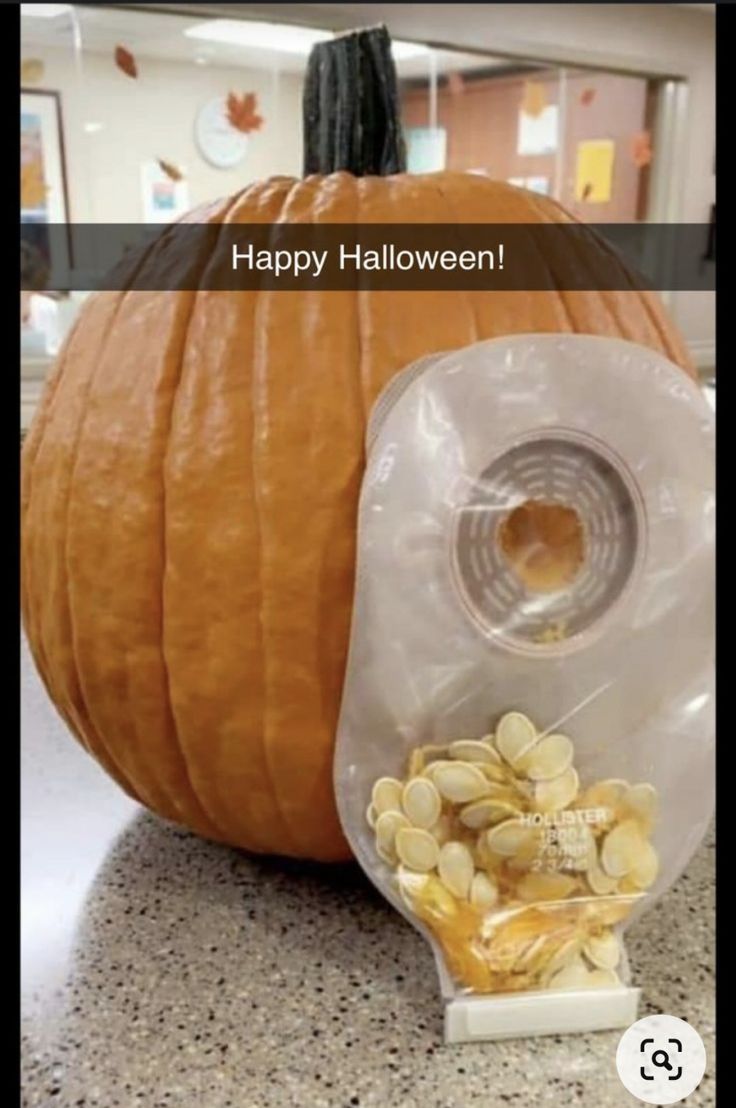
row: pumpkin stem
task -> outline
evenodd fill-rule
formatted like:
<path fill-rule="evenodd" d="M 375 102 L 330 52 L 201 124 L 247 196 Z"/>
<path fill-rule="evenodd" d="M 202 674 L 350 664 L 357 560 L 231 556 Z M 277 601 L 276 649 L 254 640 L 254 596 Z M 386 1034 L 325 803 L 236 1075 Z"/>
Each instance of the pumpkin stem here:
<path fill-rule="evenodd" d="M 394 174 L 406 171 L 405 146 L 400 125 L 396 72 L 391 50 L 390 37 L 385 25 L 353 32 L 314 45 L 308 60 L 303 103 L 304 147 L 304 174 L 327 174 L 341 170 L 357 176 Z"/>

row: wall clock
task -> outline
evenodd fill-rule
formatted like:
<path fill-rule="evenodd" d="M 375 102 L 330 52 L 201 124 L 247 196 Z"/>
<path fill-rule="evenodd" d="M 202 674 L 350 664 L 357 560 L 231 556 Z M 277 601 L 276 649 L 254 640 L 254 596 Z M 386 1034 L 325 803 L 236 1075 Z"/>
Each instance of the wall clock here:
<path fill-rule="evenodd" d="M 212 166 L 223 169 L 235 167 L 244 159 L 248 144 L 248 137 L 231 126 L 227 118 L 226 98 L 222 97 L 210 100 L 199 109 L 195 121 L 195 141 L 201 156 Z"/>

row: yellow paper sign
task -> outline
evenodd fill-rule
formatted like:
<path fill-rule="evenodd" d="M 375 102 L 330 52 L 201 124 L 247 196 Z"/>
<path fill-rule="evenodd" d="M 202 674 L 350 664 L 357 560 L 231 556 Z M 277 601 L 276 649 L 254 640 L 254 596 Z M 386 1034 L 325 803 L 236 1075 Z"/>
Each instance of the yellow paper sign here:
<path fill-rule="evenodd" d="M 575 197 L 577 201 L 592 203 L 608 203 L 611 198 L 613 169 L 615 153 L 615 143 L 611 140 L 583 141 L 578 144 L 577 151 Z"/>
<path fill-rule="evenodd" d="M 545 85 L 539 82 L 529 81 L 524 84 L 521 109 L 533 118 L 539 117 L 542 113 L 547 105 L 547 98 Z"/>

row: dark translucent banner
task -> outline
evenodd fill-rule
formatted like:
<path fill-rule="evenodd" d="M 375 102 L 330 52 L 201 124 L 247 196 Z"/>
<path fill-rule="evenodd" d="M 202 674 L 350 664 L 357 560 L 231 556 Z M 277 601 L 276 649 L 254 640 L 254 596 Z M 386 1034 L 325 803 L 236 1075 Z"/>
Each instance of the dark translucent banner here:
<path fill-rule="evenodd" d="M 712 227 L 706 224 L 224 224 L 179 223 L 171 225 L 21 224 L 21 285 L 22 289 L 85 290 L 334 290 L 455 291 L 508 290 L 620 291 L 629 289 L 706 290 L 714 289 L 715 251 Z"/>

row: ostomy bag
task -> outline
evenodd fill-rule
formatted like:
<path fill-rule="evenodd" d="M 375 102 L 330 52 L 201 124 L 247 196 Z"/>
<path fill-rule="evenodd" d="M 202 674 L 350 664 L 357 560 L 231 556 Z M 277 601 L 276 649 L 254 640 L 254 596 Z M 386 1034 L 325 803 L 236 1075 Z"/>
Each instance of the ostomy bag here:
<path fill-rule="evenodd" d="M 639 991 L 631 980 L 624 945 L 625 929 L 675 880 L 704 835 L 714 804 L 713 646 L 714 525 L 714 425 L 711 411 L 696 385 L 662 355 L 626 341 L 577 335 L 527 335 L 494 340 L 424 359 L 398 376 L 378 400 L 368 429 L 367 462 L 359 508 L 357 573 L 352 630 L 335 759 L 335 781 L 340 817 L 356 858 L 387 899 L 429 940 L 436 956 L 448 1041 L 626 1026 L 635 1020 Z"/>

